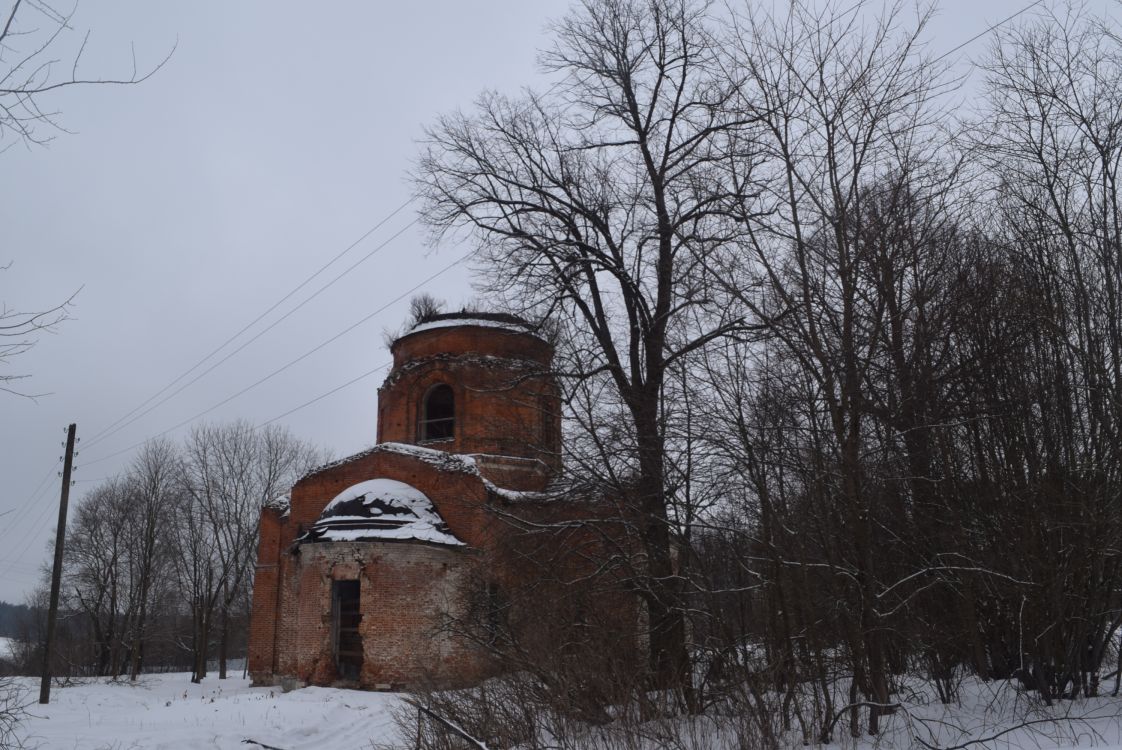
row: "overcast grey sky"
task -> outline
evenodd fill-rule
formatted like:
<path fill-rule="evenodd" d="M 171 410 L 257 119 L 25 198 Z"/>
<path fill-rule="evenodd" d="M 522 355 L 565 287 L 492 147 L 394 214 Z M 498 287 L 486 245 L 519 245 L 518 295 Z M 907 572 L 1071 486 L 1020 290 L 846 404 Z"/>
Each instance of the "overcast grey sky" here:
<path fill-rule="evenodd" d="M 133 42 L 141 67 L 159 60 L 179 41 L 166 66 L 141 86 L 68 90 L 53 99 L 70 134 L 61 133 L 48 148 L 13 148 L 0 155 L 0 263 L 13 263 L 0 277 L 0 298 L 13 309 L 42 309 L 81 288 L 70 320 L 6 368 L 33 376 L 20 387 L 50 394 L 33 401 L 0 394 L 0 515 L 0 577 L 0 600 L 19 602 L 34 584 L 54 528 L 65 425 L 77 421 L 81 443 L 72 504 L 99 479 L 121 471 L 132 457 L 130 447 L 211 408 L 374 312 L 462 256 L 462 247 L 428 251 L 408 206 L 239 340 L 252 336 L 386 240 L 388 244 L 325 292 L 161 407 L 95 444 L 93 437 L 177 377 L 408 200 L 404 176 L 423 125 L 449 109 L 468 106 L 480 90 L 542 86 L 534 54 L 549 42 L 545 24 L 566 10 L 567 0 L 433 0 L 429 2 L 234 2 L 154 3 L 149 0 L 86 1 L 73 24 L 93 31 L 84 66 L 88 74 L 129 75 Z M 208 414 L 205 419 L 266 422 L 388 361 L 380 332 L 401 324 L 408 296 L 280 374 Z M 375 438 L 376 392 L 384 370 L 278 421 L 341 456 L 363 448 Z M 1029 0 L 943 0 L 930 38 L 934 50 L 949 50 L 1028 4 Z M 456 265 L 422 288 L 456 306 L 473 298 L 467 268 Z M 983 38 L 959 52 L 961 70 L 986 44 Z M 1094 9 L 1116 8 L 1112 0 L 1093 0 Z"/>

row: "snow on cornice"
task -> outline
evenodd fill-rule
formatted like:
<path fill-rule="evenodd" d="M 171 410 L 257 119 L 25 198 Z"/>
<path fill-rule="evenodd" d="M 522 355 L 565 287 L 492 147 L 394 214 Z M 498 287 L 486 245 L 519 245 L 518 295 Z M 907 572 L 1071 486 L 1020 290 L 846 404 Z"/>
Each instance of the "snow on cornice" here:
<path fill-rule="evenodd" d="M 352 455 L 318 467 L 303 476 L 299 482 L 339 466 L 378 453 L 387 453 L 413 457 L 442 471 L 466 474 L 477 478 L 490 493 L 508 502 L 556 500 L 563 493 L 556 490 L 539 492 L 513 490 L 501 487 L 482 475 L 473 455 L 457 454 L 417 445 L 401 443 L 388 442 L 376 445 Z"/>
<path fill-rule="evenodd" d="M 263 506 L 278 511 L 282 516 L 286 516 L 290 512 L 291 506 L 291 496 L 289 491 L 265 502 Z"/>
<path fill-rule="evenodd" d="M 412 456 L 443 470 L 480 476 L 473 458 L 466 456 L 410 444 L 388 442 L 375 445 L 356 453 L 314 468 L 300 478 L 299 482 L 353 461 L 378 453 L 389 453 Z"/>

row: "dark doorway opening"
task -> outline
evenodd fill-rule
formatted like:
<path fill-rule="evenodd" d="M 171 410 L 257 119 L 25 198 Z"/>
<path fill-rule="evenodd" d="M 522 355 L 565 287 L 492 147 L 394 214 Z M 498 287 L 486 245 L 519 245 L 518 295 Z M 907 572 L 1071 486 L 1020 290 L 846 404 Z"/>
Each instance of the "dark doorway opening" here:
<path fill-rule="evenodd" d="M 358 580 L 335 580 L 332 585 L 332 608 L 336 667 L 340 678 L 346 680 L 359 680 L 363 659 L 362 639 L 359 628 L 362 616 L 360 609 L 360 585 Z"/>

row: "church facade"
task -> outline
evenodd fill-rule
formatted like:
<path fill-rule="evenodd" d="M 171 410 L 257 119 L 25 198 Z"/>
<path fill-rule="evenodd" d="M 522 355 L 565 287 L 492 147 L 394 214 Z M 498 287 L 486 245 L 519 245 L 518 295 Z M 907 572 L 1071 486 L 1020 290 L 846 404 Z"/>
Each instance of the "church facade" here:
<path fill-rule="evenodd" d="M 480 563 L 506 532 L 492 509 L 512 503 L 541 503 L 561 467 L 560 396 L 551 372 L 553 348 L 531 325 L 511 316 L 461 313 L 437 316 L 414 327 L 392 343 L 393 367 L 379 390 L 377 442 L 371 449 L 310 472 L 294 485 L 289 496 L 262 510 L 250 625 L 249 670 L 256 684 L 342 684 L 377 689 L 403 689 L 420 683 L 453 686 L 474 683 L 494 671 L 486 652 L 445 627 L 462 614 L 478 581 Z M 489 579 L 500 580 L 513 572 L 498 570 Z"/>

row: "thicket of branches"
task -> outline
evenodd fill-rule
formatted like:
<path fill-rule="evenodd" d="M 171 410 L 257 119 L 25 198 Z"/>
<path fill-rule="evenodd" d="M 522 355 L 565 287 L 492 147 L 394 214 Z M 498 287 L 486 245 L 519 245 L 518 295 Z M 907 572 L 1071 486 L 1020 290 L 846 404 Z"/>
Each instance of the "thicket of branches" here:
<path fill-rule="evenodd" d="M 245 655 L 250 591 L 257 546 L 257 525 L 262 505 L 286 494 L 295 480 L 326 458 L 322 452 L 278 427 L 258 429 L 244 422 L 197 426 L 180 445 L 165 439 L 146 443 L 124 475 L 106 480 L 84 495 L 75 506 L 68 525 L 60 601 L 60 617 L 53 673 L 59 676 L 107 676 L 136 678 L 141 671 L 190 670 L 194 682 L 202 679 L 216 660 L 220 679 L 227 676 L 228 659 Z M 18 655 L 25 673 L 38 673 L 45 607 L 39 607 L 19 637 L 25 652 Z M 36 595 L 45 602 L 46 588 Z"/>
<path fill-rule="evenodd" d="M 130 85 L 143 82 L 156 73 L 170 58 L 171 52 L 160 62 L 139 71 L 134 57 L 130 74 L 123 77 L 88 76 L 82 72 L 83 55 L 90 39 L 90 32 L 81 33 L 72 22 L 78 5 L 60 9 L 52 3 L 43 1 L 10 0 L 0 5 L 0 154 L 18 144 L 30 147 L 47 145 L 58 131 L 66 132 L 61 123 L 57 95 L 68 88 L 96 85 Z M 32 396 L 18 386 L 27 375 L 7 371 L 10 359 L 29 351 L 42 333 L 54 332 L 68 317 L 75 296 L 47 309 L 20 310 L 9 306 L 0 291 L 0 391 L 22 396 Z M 0 271 L 5 271 L 12 263 L 0 256 Z"/>
<path fill-rule="evenodd" d="M 580 671 L 513 625 L 496 638 L 495 604 L 472 608 L 483 620 L 453 624 L 501 659 L 515 676 L 472 693 L 424 695 L 425 704 L 476 737 L 587 748 L 595 714 L 572 696 L 594 696 L 606 716 L 648 721 L 680 711 L 732 716 L 749 746 L 772 745 L 788 729 L 813 742 L 847 731 L 877 734 L 897 707 L 902 676 L 923 676 L 943 701 L 953 701 L 962 675 L 1014 680 L 1045 702 L 1097 695 L 1116 663 L 1122 599 L 1122 219 L 1118 194 L 1122 149 L 1122 42 L 1114 25 L 1081 11 L 1023 17 L 1000 28 L 967 89 L 924 43 L 928 17 L 796 1 L 773 14 L 752 4 L 736 11 L 689 0 L 587 0 L 556 26 L 556 46 L 542 57 L 559 81 L 545 94 L 483 94 L 474 110 L 445 117 L 431 127 L 415 174 L 424 217 L 436 235 L 469 234 L 492 292 L 517 313 L 550 317 L 560 326 L 558 373 L 567 392 L 567 468 L 593 495 L 617 502 L 629 524 L 603 531 L 598 572 L 624 584 L 644 603 L 648 664 L 621 663 L 613 638 L 592 638 L 586 616 L 565 618 L 557 583 L 506 592 L 503 613 L 536 612 L 544 627 L 570 621 L 567 644 L 584 643 L 583 663 L 606 668 Z M 436 721 L 418 741 L 440 748 L 462 742 Z"/>

